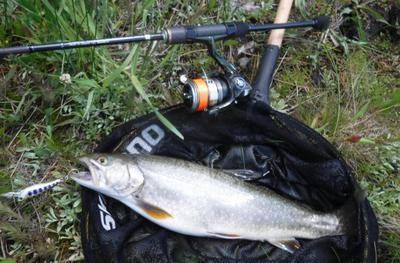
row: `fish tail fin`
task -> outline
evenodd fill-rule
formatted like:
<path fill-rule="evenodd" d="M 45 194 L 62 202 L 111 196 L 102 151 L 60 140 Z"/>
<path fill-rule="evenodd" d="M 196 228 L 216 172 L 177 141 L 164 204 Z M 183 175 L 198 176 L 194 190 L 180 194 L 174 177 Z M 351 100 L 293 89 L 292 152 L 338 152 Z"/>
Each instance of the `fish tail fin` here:
<path fill-rule="evenodd" d="M 358 231 L 358 227 L 357 225 L 359 221 L 360 211 L 360 204 L 364 201 L 366 197 L 366 193 L 357 185 L 355 190 L 352 196 L 345 202 L 343 206 L 336 211 L 336 214 L 339 220 L 339 224 L 340 226 L 338 230 L 338 234 L 357 235 Z"/>

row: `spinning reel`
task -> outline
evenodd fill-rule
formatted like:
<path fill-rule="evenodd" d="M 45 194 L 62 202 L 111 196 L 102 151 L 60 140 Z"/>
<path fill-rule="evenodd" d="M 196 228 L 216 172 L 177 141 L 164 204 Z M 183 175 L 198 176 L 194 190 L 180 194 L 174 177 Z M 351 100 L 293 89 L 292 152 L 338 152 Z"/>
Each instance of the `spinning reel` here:
<path fill-rule="evenodd" d="M 183 90 L 183 96 L 184 104 L 192 111 L 207 111 L 211 114 L 216 112 L 223 108 L 228 106 L 239 99 L 248 95 L 249 95 L 251 88 L 250 84 L 237 72 L 234 66 L 223 58 L 218 52 L 215 47 L 215 43 L 213 39 L 207 41 L 203 41 L 207 46 L 210 54 L 224 70 L 224 74 L 208 74 L 188 80 L 186 76 L 181 76 L 181 81 L 184 85 Z"/>
<path fill-rule="evenodd" d="M 251 87 L 243 78 L 238 75 L 228 76 L 221 75 L 213 77 L 204 76 L 188 80 L 184 82 L 183 95 L 184 103 L 191 111 L 208 111 L 211 113 L 215 112 L 229 105 L 242 96 L 244 97 L 248 95 L 251 89 Z"/>
<path fill-rule="evenodd" d="M 191 43 L 202 43 L 206 45 L 210 56 L 220 65 L 224 72 L 223 74 L 213 74 L 205 75 L 190 79 L 182 76 L 181 81 L 184 84 L 183 89 L 183 101 L 191 111 L 197 112 L 202 111 L 207 111 L 211 114 L 216 112 L 234 103 L 251 94 L 257 100 L 260 95 L 260 85 L 269 85 L 271 83 L 265 79 L 266 72 L 272 72 L 274 64 L 263 58 L 261 66 L 255 82 L 253 92 L 251 86 L 236 70 L 234 66 L 220 55 L 216 48 L 215 41 L 225 39 L 241 37 L 251 32 L 301 27 L 313 27 L 320 30 L 325 29 L 329 23 L 329 18 L 325 16 L 321 16 L 311 20 L 296 22 L 276 24 L 249 24 L 242 22 L 230 22 L 222 24 L 197 26 L 181 26 L 168 28 L 159 33 L 113 38 L 88 40 L 37 45 L 33 45 L 4 48 L 0 48 L 0 58 L 7 55 L 37 52 L 84 47 L 119 44 L 135 42 L 163 40 L 170 44 Z M 275 51 L 271 56 L 279 54 Z"/>

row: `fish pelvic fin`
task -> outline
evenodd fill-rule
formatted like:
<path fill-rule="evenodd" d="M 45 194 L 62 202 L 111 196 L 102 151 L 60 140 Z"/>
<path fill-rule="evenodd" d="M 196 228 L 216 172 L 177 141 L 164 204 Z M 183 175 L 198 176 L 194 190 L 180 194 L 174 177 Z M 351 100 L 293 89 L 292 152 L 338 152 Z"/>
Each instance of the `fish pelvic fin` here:
<path fill-rule="evenodd" d="M 172 215 L 170 214 L 166 211 L 160 208 L 145 201 L 138 199 L 136 199 L 136 202 L 139 207 L 149 216 L 154 219 L 161 220 L 167 219 L 168 218 L 172 218 Z"/>
<path fill-rule="evenodd" d="M 295 239 L 293 238 L 289 238 L 291 239 L 279 240 L 266 240 L 273 245 L 290 253 L 294 253 L 297 250 L 301 248 L 301 244 Z"/>
<path fill-rule="evenodd" d="M 207 232 L 209 235 L 214 237 L 226 239 L 238 239 L 243 238 L 240 235 L 234 234 L 221 233 L 213 232 Z"/>

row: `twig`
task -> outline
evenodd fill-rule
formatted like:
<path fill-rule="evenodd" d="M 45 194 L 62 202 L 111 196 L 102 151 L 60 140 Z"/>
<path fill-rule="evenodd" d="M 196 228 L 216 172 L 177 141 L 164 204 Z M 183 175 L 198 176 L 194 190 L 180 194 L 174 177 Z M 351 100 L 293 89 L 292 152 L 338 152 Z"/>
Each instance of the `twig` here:
<path fill-rule="evenodd" d="M 27 123 L 31 118 L 36 111 L 38 109 L 35 107 L 33 111 L 32 111 L 30 115 L 20 128 L 15 135 L 8 145 L 7 148 L 8 149 L 10 148 L 14 141 L 17 137 L 21 131 L 25 126 Z"/>
<path fill-rule="evenodd" d="M 13 170 L 10 176 L 10 178 L 12 178 L 16 171 L 16 170 L 20 163 L 22 159 L 25 152 L 26 151 L 22 152 Z"/>
<path fill-rule="evenodd" d="M 7 257 L 6 249 L 5 249 L 3 237 L 2 235 L 0 239 L 0 244 L 2 252 L 2 257 L 5 258 Z"/>
<path fill-rule="evenodd" d="M 53 168 L 55 167 L 58 162 L 58 159 L 54 161 L 53 164 L 52 164 L 48 167 L 44 173 L 44 175 L 40 181 L 41 184 L 47 177 L 52 169 Z"/>

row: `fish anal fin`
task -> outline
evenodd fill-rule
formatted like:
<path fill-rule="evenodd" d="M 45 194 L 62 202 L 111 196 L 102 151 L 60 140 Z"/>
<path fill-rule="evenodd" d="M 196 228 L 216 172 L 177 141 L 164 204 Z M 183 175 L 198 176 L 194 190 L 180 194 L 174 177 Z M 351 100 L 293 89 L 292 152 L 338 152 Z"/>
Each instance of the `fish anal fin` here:
<path fill-rule="evenodd" d="M 216 237 L 226 239 L 240 239 L 241 237 L 240 235 L 234 234 L 221 233 L 213 232 L 206 232 L 210 235 L 214 237 Z"/>
<path fill-rule="evenodd" d="M 166 211 L 160 208 L 145 201 L 141 200 L 137 200 L 137 205 L 148 215 L 152 218 L 154 219 L 161 220 L 169 218 L 173 218 L 171 217 L 173 216 Z"/>
<path fill-rule="evenodd" d="M 294 253 L 297 250 L 301 248 L 301 245 L 296 239 L 292 238 L 293 239 L 277 240 L 266 240 L 273 245 L 290 253 Z"/>

